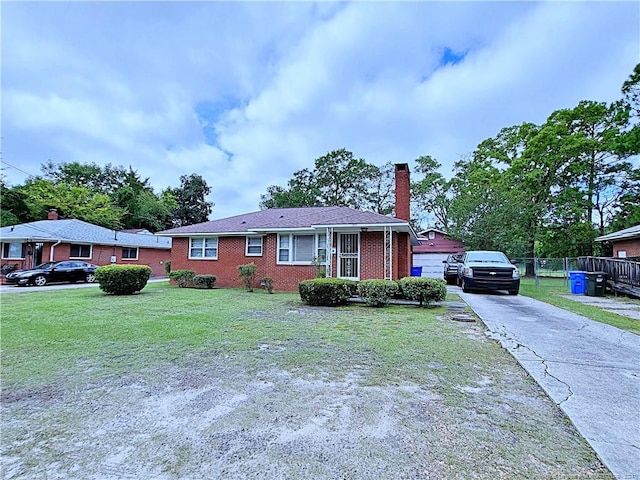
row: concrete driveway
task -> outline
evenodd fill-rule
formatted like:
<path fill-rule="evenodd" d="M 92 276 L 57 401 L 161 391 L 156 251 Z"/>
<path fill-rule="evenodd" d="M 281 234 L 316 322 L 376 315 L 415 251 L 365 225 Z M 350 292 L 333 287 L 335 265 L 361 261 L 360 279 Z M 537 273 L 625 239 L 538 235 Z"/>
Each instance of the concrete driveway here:
<path fill-rule="evenodd" d="M 450 287 L 451 291 L 460 295 L 488 327 L 490 336 L 501 343 L 542 387 L 572 421 L 582 435 L 591 445 L 604 463 L 618 479 L 640 479 L 640 336 L 608 325 L 597 322 L 524 296 L 509 296 L 505 294 L 465 294 L 457 287 Z"/>

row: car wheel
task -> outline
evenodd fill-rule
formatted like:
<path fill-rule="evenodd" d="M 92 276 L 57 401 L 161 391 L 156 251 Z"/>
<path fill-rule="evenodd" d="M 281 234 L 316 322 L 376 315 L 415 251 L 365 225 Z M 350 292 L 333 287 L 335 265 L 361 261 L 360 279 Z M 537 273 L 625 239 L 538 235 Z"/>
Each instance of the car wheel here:
<path fill-rule="evenodd" d="M 460 278 L 458 277 L 456 277 L 456 285 L 460 287 L 462 286 L 462 283 Z"/>
<path fill-rule="evenodd" d="M 462 278 L 461 283 L 462 291 L 466 293 L 468 293 L 470 291 L 467 286 L 467 282 L 463 279 Z"/>
<path fill-rule="evenodd" d="M 519 291 L 519 289 L 515 289 L 517 290 L 509 290 L 509 295 L 518 295 Z"/>
<path fill-rule="evenodd" d="M 95 282 L 95 275 L 92 273 L 90 273 L 86 275 L 85 279 L 86 283 L 91 283 Z"/>
<path fill-rule="evenodd" d="M 39 275 L 34 278 L 34 285 L 39 286 L 43 286 L 47 284 L 47 279 L 46 277 L 42 275 Z"/>

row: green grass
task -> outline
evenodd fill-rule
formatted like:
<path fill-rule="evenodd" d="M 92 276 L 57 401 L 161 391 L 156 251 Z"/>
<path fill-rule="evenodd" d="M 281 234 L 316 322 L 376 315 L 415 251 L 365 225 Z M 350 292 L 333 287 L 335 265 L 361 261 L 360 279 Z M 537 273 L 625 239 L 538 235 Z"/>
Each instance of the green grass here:
<path fill-rule="evenodd" d="M 202 478 L 198 459 L 211 457 L 218 433 L 255 439 L 271 428 L 276 439 L 302 416 L 315 425 L 314 398 L 307 397 L 309 388 L 319 388 L 328 409 L 339 412 L 346 401 L 352 416 L 377 418 L 381 406 L 373 400 L 392 395 L 387 414 L 398 421 L 391 441 L 367 438 L 354 442 L 347 432 L 334 438 L 349 448 L 357 462 L 371 458 L 373 445 L 401 468 L 415 468 L 416 458 L 438 478 L 612 478 L 571 424 L 499 344 L 485 336 L 483 324 L 453 322 L 445 307 L 424 308 L 401 306 L 374 308 L 357 305 L 334 308 L 310 307 L 301 303 L 298 294 L 184 289 L 154 282 L 136 296 L 107 296 L 96 288 L 2 294 L 0 332 L 2 397 L 7 410 L 3 424 L 2 446 L 8 458 L 19 458 L 37 473 L 57 465 L 60 479 L 79 465 L 95 469 L 120 438 L 141 427 L 154 435 L 131 440 L 144 455 L 132 454 L 125 465 L 130 477 L 142 478 L 161 457 L 175 477 Z M 180 430 L 165 431 L 163 408 L 153 410 L 148 424 L 129 427 L 120 415 L 146 416 L 145 402 L 193 398 L 203 395 L 202 412 L 215 411 L 218 398 L 235 398 L 244 391 L 248 399 L 229 415 L 211 422 L 207 437 L 193 439 Z M 176 424 L 200 425 L 200 409 L 182 409 Z M 294 462 L 295 455 L 272 448 L 273 440 L 265 443 L 275 462 Z M 116 431 L 99 441 L 89 441 L 96 430 Z M 320 442 L 315 445 L 329 459 L 338 458 Z M 312 478 L 291 466 L 291 478 Z M 417 456 L 404 459 L 400 453 L 409 449 Z M 343 421 L 338 413 L 331 431 Z M 59 452 L 76 452 L 65 460 Z M 218 464 L 234 466 L 232 458 Z M 267 390 L 255 391 L 257 385 L 266 385 Z"/>
<path fill-rule="evenodd" d="M 520 292 L 521 294 L 567 310 L 584 316 L 593 320 L 608 324 L 640 335 L 640 322 L 636 320 L 611 312 L 607 311 L 595 306 L 589 305 L 564 297 L 570 294 L 570 288 L 568 284 L 564 279 L 546 278 L 539 279 L 539 285 L 535 286 L 535 280 L 531 278 L 523 278 L 521 281 Z"/>
<path fill-rule="evenodd" d="M 350 306 L 332 309 L 330 318 L 325 318 L 326 309 L 310 309 L 302 304 L 297 293 L 278 293 L 271 295 L 260 292 L 248 293 L 241 290 L 199 290 L 170 287 L 165 284 L 149 284 L 139 296 L 107 296 L 97 289 L 70 289 L 63 292 L 34 292 L 4 295 L 2 299 L 2 379 L 6 382 L 42 382 L 52 378 L 61 378 L 76 370 L 90 370 L 95 375 L 106 374 L 116 375 L 144 370 L 145 366 L 160 361 L 178 361 L 186 355 L 213 350 L 220 354 L 237 356 L 269 344 L 275 348 L 295 345 L 299 348 L 284 348 L 280 359 L 287 368 L 330 369 L 340 357 L 372 365 L 369 381 L 374 385 L 403 370 L 415 370 L 409 363 L 435 361 L 450 364 L 461 342 L 450 334 L 458 325 L 441 325 L 436 316 L 444 313 L 445 308 L 387 307 L 383 310 L 359 306 Z M 415 337 L 428 334 L 432 338 L 428 349 L 414 343 Z M 464 348 L 473 353 L 478 343 L 468 340 Z"/>

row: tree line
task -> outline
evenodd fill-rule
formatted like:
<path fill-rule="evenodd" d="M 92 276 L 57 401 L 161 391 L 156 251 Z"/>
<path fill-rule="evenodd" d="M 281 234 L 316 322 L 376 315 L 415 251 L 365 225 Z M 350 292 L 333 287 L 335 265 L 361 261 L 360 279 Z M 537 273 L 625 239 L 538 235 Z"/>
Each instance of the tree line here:
<path fill-rule="evenodd" d="M 420 218 L 427 215 L 432 227 L 438 228 L 463 241 L 469 249 L 497 249 L 518 257 L 563 257 L 595 254 L 594 240 L 598 235 L 640 224 L 640 169 L 632 163 L 640 151 L 640 63 L 622 86 L 620 99 L 612 103 L 583 101 L 573 108 L 556 110 L 540 125 L 528 122 L 504 128 L 496 136 L 482 141 L 470 155 L 455 162 L 452 179 L 447 180 L 439 171 L 441 163 L 427 154 L 414 160 L 414 180 L 411 184 L 413 225 L 420 230 Z M 260 208 L 332 205 L 340 205 L 387 214 L 393 211 L 393 165 L 389 162 L 380 168 L 356 157 L 349 151 L 342 149 L 333 151 L 315 160 L 315 168 L 296 171 L 285 187 L 272 184 L 261 198 Z"/>
<path fill-rule="evenodd" d="M 471 154 L 455 162 L 452 178 L 448 179 L 439 171 L 442 166 L 433 156 L 425 155 L 415 159 L 411 185 L 413 226 L 420 231 L 423 217 L 429 218 L 429 226 L 444 230 L 471 249 L 498 249 L 514 257 L 570 257 L 598 253 L 594 238 L 609 232 L 640 224 L 640 168 L 636 166 L 640 147 L 640 67 L 639 63 L 622 86 L 620 99 L 611 103 L 582 101 L 576 107 L 554 111 L 541 126 L 528 122 L 504 128 L 494 137 L 482 141 Z M 55 164 L 50 161 L 42 165 L 42 175 L 28 179 L 24 184 L 9 188 L 0 180 L 0 221 L 3 226 L 46 218 L 48 209 L 56 208 L 63 217 L 80 219 L 112 229 L 140 228 L 155 231 L 207 221 L 213 205 L 205 200 L 211 189 L 198 174 L 180 177 L 180 186 L 155 193 L 149 182 L 131 168 L 74 163 Z M 313 167 L 296 171 L 285 186 L 270 185 L 259 202 L 260 209 L 319 206 L 345 206 L 387 215 L 394 210 L 394 167 L 392 161 L 378 167 L 342 148 L 315 159 Z"/>
<path fill-rule="evenodd" d="M 142 179 L 138 172 L 129 167 L 107 165 L 103 167 L 95 164 L 82 164 L 78 162 L 55 164 L 49 161 L 41 165 L 42 175 L 30 177 L 21 185 L 10 187 L 0 180 L 0 225 L 4 226 L 46 219 L 49 210 L 55 208 L 61 218 L 74 218 L 112 229 L 145 229 L 152 232 L 207 221 L 214 204 L 205 200 L 211 189 L 200 175 L 195 174 L 180 176 L 180 187 L 166 189 L 156 194 L 147 179 Z"/>

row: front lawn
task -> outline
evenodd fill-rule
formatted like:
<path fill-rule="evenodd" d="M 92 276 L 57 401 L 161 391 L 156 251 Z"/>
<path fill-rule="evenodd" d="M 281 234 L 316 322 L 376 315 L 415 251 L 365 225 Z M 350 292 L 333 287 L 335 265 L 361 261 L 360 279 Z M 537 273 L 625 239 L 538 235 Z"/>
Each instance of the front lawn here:
<path fill-rule="evenodd" d="M 563 279 L 549 278 L 540 278 L 537 287 L 535 284 L 535 279 L 531 278 L 521 278 L 520 294 L 527 296 L 584 316 L 593 320 L 608 324 L 635 333 L 640 334 L 640 322 L 636 320 L 590 305 L 584 304 L 565 297 L 571 294 L 570 288 L 567 281 Z M 620 298 L 620 301 L 632 301 L 632 300 Z"/>
<path fill-rule="evenodd" d="M 389 307 L 379 309 L 357 306 L 334 308 L 308 307 L 301 303 L 297 294 L 183 289 L 157 283 L 148 285 L 139 296 L 109 297 L 96 288 L 3 294 L 1 301 L 2 478 L 340 478 L 467 478 L 552 479 L 613 478 L 559 409 L 496 342 L 485 337 L 482 323 L 455 323 L 445 308 Z"/>

